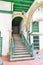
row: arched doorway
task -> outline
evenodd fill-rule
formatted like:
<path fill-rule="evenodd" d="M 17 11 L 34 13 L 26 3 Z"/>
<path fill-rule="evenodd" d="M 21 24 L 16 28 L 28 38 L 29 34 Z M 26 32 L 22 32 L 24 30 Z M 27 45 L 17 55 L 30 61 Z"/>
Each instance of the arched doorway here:
<path fill-rule="evenodd" d="M 12 22 L 12 34 L 19 34 L 20 32 L 20 23 L 22 22 L 22 18 L 21 17 L 17 17 L 13 19 Z"/>
<path fill-rule="evenodd" d="M 12 56 L 12 54 L 11 53 L 13 53 L 13 51 L 12 51 L 12 46 L 15 46 L 15 39 L 17 40 L 18 39 L 18 34 L 19 34 L 19 36 L 21 37 L 20 35 L 21 33 L 20 32 L 21 32 L 21 28 L 23 32 L 23 28 L 24 28 L 23 26 L 24 26 L 25 23 L 24 22 L 26 22 L 26 16 L 22 15 L 22 13 L 15 13 L 15 14 L 13 13 L 13 15 L 12 15 L 12 22 L 11 22 L 12 24 L 11 24 L 11 29 L 12 31 L 11 31 L 11 37 L 10 37 L 11 39 L 10 39 L 10 42 L 11 44 L 9 45 L 10 46 L 10 50 L 9 50 L 8 55 L 9 53 L 11 54 L 10 56 Z M 18 30 L 15 32 L 16 29 Z M 13 28 L 13 27 L 15 27 Z M 14 38 L 14 37 L 16 37 Z M 12 52 L 10 53 L 10 52 Z M 17 36 L 17 37 L 16 36 Z M 14 49 L 14 48 L 13 48 Z"/>
<path fill-rule="evenodd" d="M 23 18 L 18 16 L 19 17 L 15 17 L 12 21 L 12 35 L 15 34 L 20 34 L 22 26 L 24 21 Z M 23 21 L 23 22 L 22 23 L 22 21 Z"/>

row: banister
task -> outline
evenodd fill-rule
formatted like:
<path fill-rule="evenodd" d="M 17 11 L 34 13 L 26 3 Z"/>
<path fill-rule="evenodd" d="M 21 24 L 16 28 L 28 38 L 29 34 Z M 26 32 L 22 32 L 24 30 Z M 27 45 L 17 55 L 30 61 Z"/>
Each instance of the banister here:
<path fill-rule="evenodd" d="M 23 40 L 26 47 L 28 51 L 31 55 L 33 58 L 34 54 L 34 49 L 33 44 L 29 44 L 26 38 L 23 33 L 21 34 L 22 40 Z"/>

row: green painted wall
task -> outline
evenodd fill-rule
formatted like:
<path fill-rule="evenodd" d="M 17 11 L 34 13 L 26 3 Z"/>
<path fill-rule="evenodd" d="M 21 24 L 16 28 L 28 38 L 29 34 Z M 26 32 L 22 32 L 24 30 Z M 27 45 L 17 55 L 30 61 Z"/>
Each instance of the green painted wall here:
<path fill-rule="evenodd" d="M 0 55 L 2 55 L 2 37 L 0 37 Z"/>
<path fill-rule="evenodd" d="M 5 13 L 12 14 L 14 12 L 12 11 L 0 10 L 0 13 Z"/>

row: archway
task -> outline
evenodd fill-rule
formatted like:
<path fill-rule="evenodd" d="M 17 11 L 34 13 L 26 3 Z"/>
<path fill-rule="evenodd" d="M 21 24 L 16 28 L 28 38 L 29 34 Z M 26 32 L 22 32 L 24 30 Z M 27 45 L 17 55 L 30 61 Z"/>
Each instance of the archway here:
<path fill-rule="evenodd" d="M 24 15 L 18 14 L 20 15 L 16 14 L 15 15 L 14 17 L 13 15 L 12 26 L 12 34 L 21 34 L 22 30 L 23 32 L 24 25 L 26 22 L 26 17 Z"/>
<path fill-rule="evenodd" d="M 12 18 L 13 19 L 17 17 L 21 17 L 25 22 L 25 23 L 22 28 L 24 30 L 25 27 L 26 29 L 26 22 L 27 18 L 26 15 L 22 14 L 22 11 L 21 13 L 17 12 L 19 13 L 13 13 Z"/>
<path fill-rule="evenodd" d="M 24 30 L 22 29 L 22 31 L 20 30 L 23 26 L 20 28 L 20 23 L 23 24 L 26 21 L 26 18 L 21 16 L 21 15 L 19 16 L 18 14 L 17 16 L 13 17 L 13 20 L 12 20 L 12 29 L 13 31 L 11 31 L 11 35 L 10 35 L 9 41 L 11 44 L 9 44 L 9 48 L 10 48 L 10 46 L 12 46 L 13 45 L 13 43 L 11 43 L 13 41 L 15 42 L 15 39 L 17 40 L 18 37 L 18 34 L 21 34 L 20 32 L 22 32 Z M 8 55 L 10 55 L 10 52 L 12 52 L 12 51 L 10 51 L 10 49 L 9 49 Z M 21 23 L 22 21 L 23 23 Z M 17 31 L 15 32 L 15 30 Z M 12 40 L 12 39 L 14 39 Z M 16 35 L 17 34 L 17 35 Z M 16 36 L 17 36 L 17 37 Z M 14 38 L 15 37 L 15 38 Z"/>
<path fill-rule="evenodd" d="M 20 24 L 22 20 L 22 18 L 20 17 L 15 17 L 12 21 L 12 34 L 19 34 L 20 32 Z"/>
<path fill-rule="evenodd" d="M 32 16 L 36 10 L 37 8 L 42 7 L 43 7 L 43 2 L 38 2 L 40 3 L 36 2 L 32 7 L 29 12 L 28 15 L 28 17 L 26 23 L 26 28 L 28 26 L 31 20 Z"/>

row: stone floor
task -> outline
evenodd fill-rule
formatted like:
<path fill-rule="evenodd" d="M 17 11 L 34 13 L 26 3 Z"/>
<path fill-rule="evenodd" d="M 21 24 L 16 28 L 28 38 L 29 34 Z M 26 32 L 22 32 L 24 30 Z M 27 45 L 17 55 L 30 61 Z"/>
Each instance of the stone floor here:
<path fill-rule="evenodd" d="M 16 62 L 11 62 L 9 61 L 9 56 L 6 57 L 2 57 L 0 56 L 0 60 L 2 60 L 3 61 L 3 65 L 43 65 L 43 55 L 41 55 L 42 53 L 41 51 L 39 54 L 37 54 L 34 60 L 16 61 Z M 39 58 L 39 57 L 41 57 Z M 40 59 L 40 60 L 39 60 Z M 41 62 L 42 61 L 42 62 Z"/>
<path fill-rule="evenodd" d="M 39 62 L 40 61 L 42 64 L 43 62 L 43 50 L 42 52 L 41 50 L 39 54 L 36 54 L 35 58 L 37 58 Z"/>

